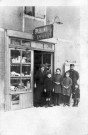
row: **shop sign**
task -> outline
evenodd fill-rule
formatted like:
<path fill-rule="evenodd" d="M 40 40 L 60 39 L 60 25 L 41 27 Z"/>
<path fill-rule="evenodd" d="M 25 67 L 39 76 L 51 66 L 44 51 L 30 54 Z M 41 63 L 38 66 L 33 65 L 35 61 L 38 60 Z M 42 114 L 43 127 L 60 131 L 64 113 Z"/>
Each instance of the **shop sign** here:
<path fill-rule="evenodd" d="M 39 40 L 51 38 L 53 37 L 53 24 L 49 24 L 51 25 L 48 25 L 40 27 L 35 28 L 33 32 L 33 39 L 35 40 Z"/>

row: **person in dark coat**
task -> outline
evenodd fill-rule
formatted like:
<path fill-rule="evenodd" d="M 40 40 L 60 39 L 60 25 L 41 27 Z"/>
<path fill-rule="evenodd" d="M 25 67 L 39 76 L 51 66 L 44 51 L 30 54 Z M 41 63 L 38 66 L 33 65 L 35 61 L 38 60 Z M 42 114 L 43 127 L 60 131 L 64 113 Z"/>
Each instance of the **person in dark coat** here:
<path fill-rule="evenodd" d="M 44 91 L 46 94 L 45 93 L 46 97 L 45 96 L 47 104 L 48 106 L 52 106 L 50 105 L 51 97 L 51 92 L 53 91 L 54 87 L 53 86 L 53 82 L 51 77 L 51 73 L 49 72 L 48 71 L 47 76 L 44 82 Z"/>
<path fill-rule="evenodd" d="M 44 82 L 46 75 L 44 71 L 44 65 L 41 65 L 39 72 L 38 70 L 35 76 L 35 80 L 36 90 L 36 94 L 37 102 L 37 106 L 42 106 L 42 97 L 44 89 Z"/>
<path fill-rule="evenodd" d="M 70 98 L 72 90 L 71 92 L 72 79 L 69 77 L 69 72 L 67 72 L 66 71 L 65 76 L 62 81 L 62 90 L 64 101 L 64 106 L 67 105 L 69 106 L 70 105 L 69 101 L 70 103 Z"/>
<path fill-rule="evenodd" d="M 72 80 L 72 93 L 73 93 L 75 89 L 75 85 L 76 85 L 79 78 L 79 73 L 75 70 L 74 69 L 75 64 L 74 66 L 74 64 L 70 64 L 70 70 L 67 71 L 70 73 L 70 77 Z"/>
<path fill-rule="evenodd" d="M 74 69 L 75 65 L 74 64 L 70 64 L 70 70 L 67 71 L 70 73 L 70 77 L 72 80 L 72 84 L 71 89 L 72 87 L 72 93 L 74 93 L 75 89 L 75 85 L 76 85 L 79 78 L 79 73 L 75 70 Z"/>
<path fill-rule="evenodd" d="M 61 93 L 62 93 L 61 86 L 61 80 L 62 78 L 61 73 L 61 69 L 57 68 L 56 71 L 56 72 L 53 79 L 54 85 L 54 105 L 60 105 Z"/>
<path fill-rule="evenodd" d="M 77 85 L 76 83 L 74 92 L 72 96 L 72 97 L 74 101 L 73 107 L 74 106 L 78 106 L 79 101 L 80 97 L 80 91 L 78 83 Z"/>

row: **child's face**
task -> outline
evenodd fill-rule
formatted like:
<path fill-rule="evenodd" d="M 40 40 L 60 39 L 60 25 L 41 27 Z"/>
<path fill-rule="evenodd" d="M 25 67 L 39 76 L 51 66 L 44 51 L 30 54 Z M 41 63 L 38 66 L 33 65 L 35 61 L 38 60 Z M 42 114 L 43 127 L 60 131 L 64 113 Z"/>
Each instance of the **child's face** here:
<path fill-rule="evenodd" d="M 69 73 L 66 73 L 66 77 L 69 77 Z"/>
<path fill-rule="evenodd" d="M 51 78 L 51 74 L 46 75 L 49 77 L 47 78 Z"/>
<path fill-rule="evenodd" d="M 75 88 L 78 88 L 78 85 L 75 85 Z"/>
<path fill-rule="evenodd" d="M 56 73 L 59 74 L 61 73 L 60 70 L 57 70 Z"/>

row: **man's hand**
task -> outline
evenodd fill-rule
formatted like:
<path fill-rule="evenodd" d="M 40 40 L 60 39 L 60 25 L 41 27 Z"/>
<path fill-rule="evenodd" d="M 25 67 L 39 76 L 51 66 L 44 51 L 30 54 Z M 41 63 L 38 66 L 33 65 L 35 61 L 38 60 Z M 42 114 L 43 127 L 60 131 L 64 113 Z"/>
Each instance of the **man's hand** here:
<path fill-rule="evenodd" d="M 35 82 L 34 87 L 35 89 L 37 87 Z"/>
<path fill-rule="evenodd" d="M 54 93 L 54 89 L 53 87 L 53 91 Z"/>
<path fill-rule="evenodd" d="M 44 92 L 46 92 L 46 89 L 44 89 Z"/>

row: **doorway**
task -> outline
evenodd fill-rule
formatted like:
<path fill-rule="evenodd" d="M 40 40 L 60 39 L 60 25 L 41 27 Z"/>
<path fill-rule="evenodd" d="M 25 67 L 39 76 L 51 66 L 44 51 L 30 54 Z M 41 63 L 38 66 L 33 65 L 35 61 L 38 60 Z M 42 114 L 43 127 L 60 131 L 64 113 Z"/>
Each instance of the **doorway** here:
<path fill-rule="evenodd" d="M 39 51 L 35 50 L 34 53 L 34 79 L 35 81 L 35 76 L 36 74 L 39 70 L 41 65 L 44 65 L 47 70 L 51 71 L 52 76 L 53 75 L 54 69 L 54 53 L 53 52 Z M 36 106 L 38 93 L 37 92 L 37 88 L 34 88 L 34 94 L 33 92 L 34 98 L 34 106 Z"/>

